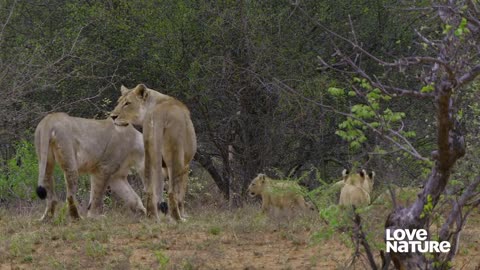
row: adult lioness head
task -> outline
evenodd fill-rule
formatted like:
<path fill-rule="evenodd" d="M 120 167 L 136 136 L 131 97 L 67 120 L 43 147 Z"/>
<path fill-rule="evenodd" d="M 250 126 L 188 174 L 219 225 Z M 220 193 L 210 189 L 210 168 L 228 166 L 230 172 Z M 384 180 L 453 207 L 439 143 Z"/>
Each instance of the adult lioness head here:
<path fill-rule="evenodd" d="M 147 111 L 161 100 L 167 100 L 172 98 L 170 97 L 148 88 L 143 84 L 138 84 L 134 89 L 129 89 L 122 85 L 121 88 L 121 96 L 118 101 L 117 105 L 111 114 L 112 119 L 114 119 L 115 124 L 121 126 L 126 125 L 129 123 L 140 126 L 142 125 Z M 156 97 L 151 97 L 153 95 Z"/>

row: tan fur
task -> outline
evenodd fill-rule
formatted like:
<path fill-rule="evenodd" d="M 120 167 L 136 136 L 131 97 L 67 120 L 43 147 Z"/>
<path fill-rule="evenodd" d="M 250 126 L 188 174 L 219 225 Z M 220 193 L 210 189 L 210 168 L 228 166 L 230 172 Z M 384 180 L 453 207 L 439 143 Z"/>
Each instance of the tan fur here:
<path fill-rule="evenodd" d="M 111 187 L 112 191 L 122 198 L 131 209 L 135 211 L 146 212 L 141 200 L 129 184 L 127 178 L 131 166 L 135 166 L 141 175 L 143 172 L 144 153 L 142 135 L 130 125 L 122 127 L 114 125 L 112 119 L 97 120 L 72 117 L 64 113 L 52 113 L 43 118 L 38 125 L 35 132 L 35 145 L 39 163 L 39 177 L 38 182 L 39 188 L 46 190 L 47 206 L 42 220 L 53 217 L 57 200 L 54 187 L 53 171 L 55 163 L 59 164 L 65 175 L 67 191 L 67 202 L 69 206 L 70 214 L 73 218 L 80 218 L 76 204 L 75 195 L 78 184 L 78 175 L 85 173 L 90 174 L 91 190 L 89 208 L 87 215 L 91 217 L 98 216 L 101 212 L 103 204 L 103 197 L 107 186 Z"/>
<path fill-rule="evenodd" d="M 344 184 L 341 190 L 339 202 L 340 205 L 349 206 L 353 205 L 356 206 L 362 206 L 369 205 L 371 201 L 370 197 L 370 193 L 373 188 L 373 184 L 375 173 L 371 172 L 371 178 L 364 169 L 359 173 L 348 174 L 348 173 L 345 169 L 342 173 Z"/>
<path fill-rule="evenodd" d="M 164 177 L 162 171 L 162 163 L 166 164 L 169 183 L 168 188 L 169 210 L 171 215 L 177 220 L 184 220 L 184 198 L 186 193 L 189 165 L 196 151 L 196 135 L 188 108 L 181 102 L 169 96 L 148 88 L 141 84 L 132 89 L 121 86 L 122 95 L 119 99 L 116 107 L 111 115 L 117 125 L 124 125 L 129 123 L 142 126 L 145 146 L 145 183 L 147 216 L 158 219 L 157 202 L 163 201 Z"/>
<path fill-rule="evenodd" d="M 276 214 L 280 213 L 289 215 L 299 210 L 303 211 L 308 208 L 312 208 L 305 201 L 303 196 L 301 187 L 296 182 L 272 180 L 264 174 L 260 174 L 255 178 L 254 178 L 248 188 L 248 192 L 250 196 L 261 196 L 262 200 L 262 212 L 267 213 L 272 213 Z"/>
<path fill-rule="evenodd" d="M 348 184 L 344 184 L 346 185 L 342 188 L 340 195 L 339 203 L 340 205 L 349 206 L 353 205 L 356 206 L 362 206 L 369 205 L 370 203 L 370 196 L 363 188 Z"/>
<path fill-rule="evenodd" d="M 345 181 L 343 180 L 339 180 L 341 181 L 338 181 L 332 184 L 332 188 L 333 188 L 337 191 L 342 189 L 345 184 Z"/>

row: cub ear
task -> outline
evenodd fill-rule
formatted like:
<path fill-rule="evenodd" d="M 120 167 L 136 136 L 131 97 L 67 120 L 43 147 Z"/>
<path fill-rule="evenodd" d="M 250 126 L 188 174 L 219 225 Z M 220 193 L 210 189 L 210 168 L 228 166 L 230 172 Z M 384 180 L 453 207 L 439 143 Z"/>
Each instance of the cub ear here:
<path fill-rule="evenodd" d="M 126 87 L 122 84 L 120 89 L 122 96 L 125 95 L 131 91 L 131 90 Z"/>
<path fill-rule="evenodd" d="M 365 177 L 367 174 L 365 170 L 361 170 L 359 173 L 359 174 L 362 178 L 366 178 Z"/>
<path fill-rule="evenodd" d="M 142 99 L 146 99 L 146 98 L 148 95 L 147 87 L 143 84 L 140 84 L 136 86 L 135 90 L 134 90 L 137 95 L 138 96 L 142 98 Z"/>
<path fill-rule="evenodd" d="M 348 169 L 344 169 L 342 172 L 342 177 L 344 177 L 344 178 L 348 176 L 349 172 Z"/>
<path fill-rule="evenodd" d="M 375 172 L 373 171 L 371 171 L 368 175 L 370 179 L 373 179 L 375 176 Z"/>

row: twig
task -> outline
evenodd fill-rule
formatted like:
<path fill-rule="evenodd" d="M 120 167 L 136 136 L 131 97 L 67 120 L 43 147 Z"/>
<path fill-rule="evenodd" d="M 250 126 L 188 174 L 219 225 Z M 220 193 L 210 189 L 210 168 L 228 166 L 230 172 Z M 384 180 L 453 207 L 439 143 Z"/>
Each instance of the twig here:
<path fill-rule="evenodd" d="M 366 236 L 362 229 L 361 218 L 359 214 L 357 214 L 354 208 L 354 221 L 355 225 L 354 230 L 354 234 L 356 238 L 362 246 L 363 246 L 366 253 L 369 264 L 372 270 L 377 270 L 377 266 L 375 262 L 374 257 L 371 250 L 370 245 L 369 246 L 367 239 L 366 241 Z"/>

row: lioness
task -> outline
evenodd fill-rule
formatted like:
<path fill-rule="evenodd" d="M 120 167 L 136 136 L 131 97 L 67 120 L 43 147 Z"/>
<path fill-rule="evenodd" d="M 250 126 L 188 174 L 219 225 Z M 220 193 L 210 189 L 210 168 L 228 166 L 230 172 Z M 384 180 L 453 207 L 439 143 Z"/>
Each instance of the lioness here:
<path fill-rule="evenodd" d="M 184 219 L 184 200 L 187 184 L 189 165 L 194 156 L 197 147 L 195 130 L 187 107 L 177 99 L 148 88 L 144 84 L 140 84 L 131 89 L 121 86 L 121 95 L 116 106 L 111 115 L 116 125 L 122 126 L 130 123 L 142 126 L 145 149 L 145 183 L 147 216 L 158 219 L 157 203 L 163 201 L 163 195 L 164 179 L 162 171 L 162 164 L 166 166 L 169 183 L 168 187 L 169 211 L 172 217 L 178 221 Z"/>
<path fill-rule="evenodd" d="M 364 170 L 362 170 L 358 173 L 349 174 L 345 168 L 342 173 L 343 180 L 344 184 L 341 190 L 339 204 L 347 206 L 347 205 L 362 206 L 369 205 L 371 201 L 370 197 L 370 193 L 373 187 L 373 181 L 375 174 L 373 171 L 369 174 Z"/>
<path fill-rule="evenodd" d="M 273 211 L 275 215 L 279 212 L 287 214 L 291 214 L 295 210 L 300 210 L 302 211 L 309 208 L 303 196 L 302 188 L 295 182 L 288 181 L 277 181 L 273 180 L 264 174 L 258 174 L 252 181 L 248 188 L 249 195 L 253 197 L 259 195 L 262 197 L 262 212 L 267 213 Z"/>
<path fill-rule="evenodd" d="M 42 199 L 47 198 L 47 206 L 41 220 L 53 217 L 57 200 L 54 187 L 53 171 L 56 161 L 64 172 L 66 181 L 67 195 L 66 199 L 71 217 L 80 218 L 76 204 L 75 194 L 77 190 L 79 174 L 86 173 L 90 174 L 91 188 L 89 207 L 87 216 L 94 217 L 100 214 L 103 203 L 103 195 L 108 184 L 114 193 L 121 197 L 132 210 L 145 213 L 146 211 L 139 197 L 128 183 L 127 176 L 131 166 L 136 166 L 139 173 L 143 175 L 143 168 L 144 152 L 142 135 L 131 126 L 119 127 L 113 124 L 113 119 L 97 120 L 72 117 L 64 113 L 52 113 L 43 118 L 38 125 L 35 132 L 35 145 L 39 163 L 39 173 L 37 195 Z"/>

